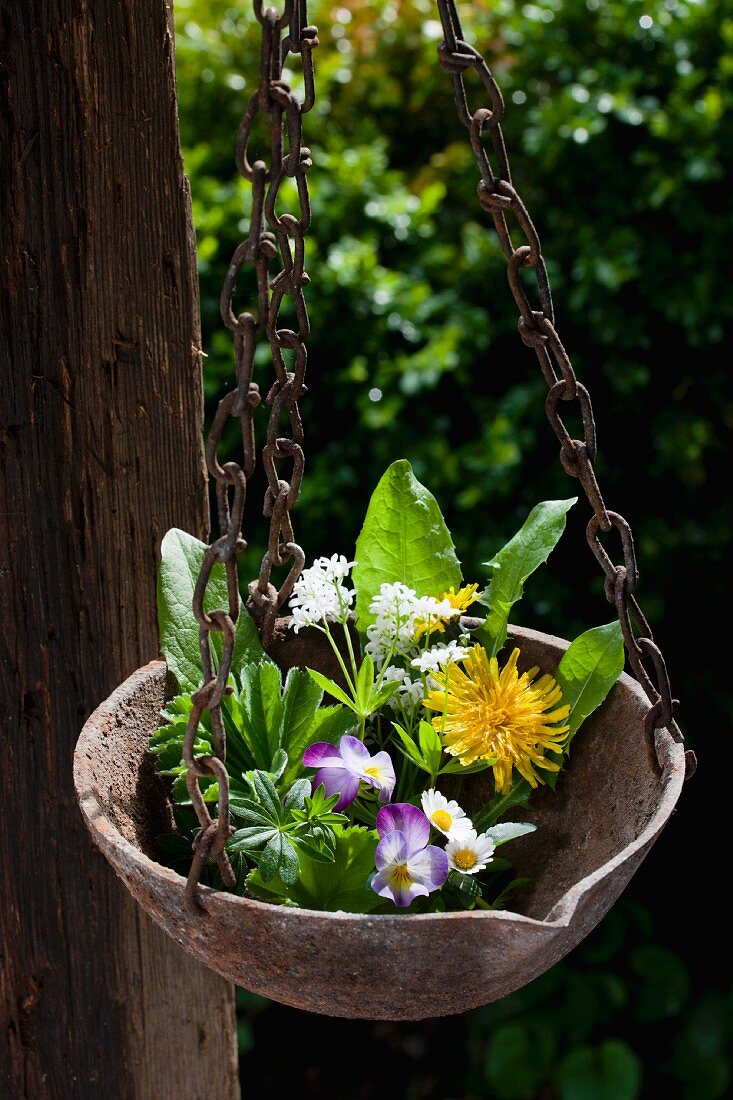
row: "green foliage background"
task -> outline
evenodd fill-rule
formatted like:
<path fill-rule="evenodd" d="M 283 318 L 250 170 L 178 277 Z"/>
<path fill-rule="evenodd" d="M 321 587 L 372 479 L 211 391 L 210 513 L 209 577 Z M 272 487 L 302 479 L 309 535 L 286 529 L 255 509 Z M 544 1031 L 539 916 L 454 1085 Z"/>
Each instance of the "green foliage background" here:
<path fill-rule="evenodd" d="M 365 1062 L 353 1084 L 329 1085 L 326 1058 L 314 1053 L 315 1034 L 372 1044 L 382 1065 L 393 1062 L 403 1096 L 606 1098 L 664 1094 L 705 1100 L 726 1095 L 731 1075 L 730 976 L 720 971 L 717 940 L 724 914 L 695 917 L 703 855 L 688 847 L 693 816 L 714 814 L 714 732 L 730 728 L 731 710 L 720 666 L 702 643 L 706 611 L 723 597 L 731 512 L 724 475 L 733 407 L 727 376 L 733 309 L 729 274 L 733 224 L 729 187 L 733 141 L 733 8 L 729 0 L 543 0 L 526 4 L 495 0 L 463 7 L 465 34 L 486 53 L 509 102 L 505 130 L 517 188 L 536 217 L 553 284 L 560 332 L 594 398 L 600 444 L 599 472 L 609 506 L 624 513 L 635 528 L 645 608 L 665 649 L 687 729 L 703 760 L 701 776 L 687 788 L 682 810 L 624 901 L 582 949 L 524 992 L 455 1021 L 386 1027 L 318 1021 L 241 994 L 241 1041 L 248 1093 L 257 1097 L 305 1070 L 302 1096 L 376 1097 L 381 1076 Z M 301 403 L 307 432 L 307 477 L 294 520 L 307 554 L 351 552 L 369 494 L 389 461 L 406 456 L 441 503 L 470 581 L 537 500 L 575 493 L 557 461 L 557 445 L 543 415 L 544 386 L 533 355 L 519 341 L 501 253 L 475 197 L 476 169 L 435 51 L 441 33 L 431 0 L 321 0 L 309 13 L 320 29 L 316 108 L 305 120 L 314 215 L 308 242 L 309 304 L 313 328 L 307 395 Z M 258 72 L 259 32 L 248 4 L 222 0 L 176 0 L 181 130 L 198 231 L 208 413 L 232 376 L 231 339 L 218 320 L 218 294 L 226 265 L 247 228 L 248 188 L 233 169 L 233 139 Z M 521 607 L 522 621 L 567 637 L 610 618 L 598 570 L 581 537 L 588 516 L 579 505 L 551 568 L 536 576 Z M 265 538 L 259 482 L 249 494 L 250 571 L 254 575 Z M 303 1036 L 274 1068 L 264 1052 L 283 1020 Z M 240 309 L 253 302 L 252 283 L 241 279 Z M 267 391 L 267 355 L 262 354 L 260 384 Z"/>

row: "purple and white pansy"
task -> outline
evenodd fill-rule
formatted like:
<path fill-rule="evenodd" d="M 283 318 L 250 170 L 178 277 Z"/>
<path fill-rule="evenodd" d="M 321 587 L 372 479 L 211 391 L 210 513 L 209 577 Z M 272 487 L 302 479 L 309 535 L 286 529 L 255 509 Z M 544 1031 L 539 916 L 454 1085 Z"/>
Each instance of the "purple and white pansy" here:
<path fill-rule="evenodd" d="M 423 812 L 411 804 L 396 803 L 384 807 L 377 813 L 376 826 L 380 838 L 375 857 L 377 872 L 372 881 L 372 888 L 378 895 L 389 898 L 400 908 L 408 907 L 417 896 L 426 896 L 441 887 L 449 874 L 449 862 L 445 851 L 429 843 L 430 823 Z"/>
<path fill-rule="evenodd" d="M 381 751 L 372 756 L 362 741 L 352 735 L 344 735 L 337 746 L 329 743 L 319 742 L 309 747 L 303 755 L 303 764 L 307 767 L 317 768 L 316 773 L 312 781 L 314 790 L 322 783 L 327 796 L 338 794 L 339 798 L 333 810 L 339 812 L 353 803 L 359 792 L 360 784 L 364 783 L 377 789 L 380 802 L 387 802 L 392 794 L 396 780 L 394 768 L 388 752 Z"/>

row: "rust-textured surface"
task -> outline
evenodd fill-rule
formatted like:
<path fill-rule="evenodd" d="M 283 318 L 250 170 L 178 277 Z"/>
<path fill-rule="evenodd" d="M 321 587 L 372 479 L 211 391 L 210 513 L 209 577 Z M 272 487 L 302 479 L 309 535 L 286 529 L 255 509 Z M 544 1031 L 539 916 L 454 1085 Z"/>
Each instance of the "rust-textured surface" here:
<path fill-rule="evenodd" d="M 0 686 L 3 714 L 0 852 L 0 1015 L 0 1096 L 15 1098 L 237 1097 L 232 988 L 182 953 L 136 906 L 91 843 L 75 806 L 71 759 L 80 724 L 113 687 L 157 649 L 154 582 L 159 539 L 172 524 L 206 535 L 206 508 L 200 439 L 202 413 L 197 296 L 189 199 L 178 148 L 172 38 L 165 0 L 18 0 L 4 5 L 0 29 L 0 253 L 0 586 L 3 618 Z"/>
<path fill-rule="evenodd" d="M 97 843 L 143 907 L 174 939 L 210 966 L 248 988 L 297 1007 L 347 1017 L 414 1019 L 460 1012 L 501 997 L 532 979 L 570 951 L 605 914 L 635 871 L 675 807 L 684 778 L 684 749 L 663 730 L 656 734 L 663 771 L 660 778 L 652 770 L 645 747 L 644 718 L 649 703 L 639 685 L 625 675 L 614 688 L 602 712 L 590 717 L 578 737 L 556 795 L 542 791 L 530 815 L 539 825 L 537 833 L 514 842 L 512 856 L 517 872 L 534 876 L 534 884 L 519 902 L 521 914 L 483 911 L 424 916 L 328 914 L 282 908 L 202 888 L 201 895 L 208 912 L 193 916 L 184 903 L 185 879 L 156 863 L 145 822 L 165 809 L 145 750 L 165 697 L 165 665 L 154 661 L 125 682 L 86 724 L 75 753 L 75 782 L 82 809 Z M 537 664 L 552 672 L 567 643 L 532 631 L 513 629 L 524 667 Z"/>

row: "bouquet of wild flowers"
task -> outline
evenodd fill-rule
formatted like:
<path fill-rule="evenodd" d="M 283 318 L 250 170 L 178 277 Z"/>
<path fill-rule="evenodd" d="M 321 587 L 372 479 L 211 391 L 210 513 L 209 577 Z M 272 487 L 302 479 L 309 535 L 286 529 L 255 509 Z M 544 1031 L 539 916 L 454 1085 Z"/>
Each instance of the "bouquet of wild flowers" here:
<path fill-rule="evenodd" d="M 285 678 L 261 648 L 255 627 L 243 608 L 240 614 L 230 688 L 221 708 L 226 728 L 231 813 L 236 827 L 227 847 L 241 893 L 274 903 L 355 913 L 503 907 L 516 883 L 508 861 L 495 855 L 499 846 L 535 830 L 533 825 L 502 820 L 527 802 L 540 782 L 554 786 L 581 722 L 600 705 L 623 668 L 623 645 L 618 622 L 589 630 L 571 643 L 554 675 L 536 668 L 521 670 L 519 649 L 507 643 L 509 614 L 526 581 L 558 543 L 572 499 L 538 504 L 513 539 L 487 564 L 489 584 L 464 583 L 452 540 L 434 497 L 416 480 L 407 462 L 389 467 L 372 497 L 352 562 L 340 555 L 319 558 L 301 574 L 292 592 L 289 630 L 322 635 L 332 652 L 333 677 L 316 668 L 290 669 Z M 171 793 L 177 831 L 158 839 L 174 861 L 188 862 L 198 827 L 187 793 L 181 749 L 193 692 L 199 684 L 198 629 L 190 609 L 190 593 L 205 547 L 176 530 L 164 539 L 159 591 L 162 649 L 181 690 L 164 711 L 165 724 L 150 739 L 161 772 L 172 777 Z M 462 778 L 480 771 L 490 772 L 489 795 L 468 815 L 462 793 Z M 225 601 L 224 576 L 214 576 L 207 595 L 212 608 Z M 211 735 L 205 719 L 199 727 L 196 754 L 211 752 Z M 217 802 L 217 784 L 203 779 L 204 799 Z M 213 865 L 208 881 L 219 886 Z M 480 618 L 464 614 L 484 607 Z"/>

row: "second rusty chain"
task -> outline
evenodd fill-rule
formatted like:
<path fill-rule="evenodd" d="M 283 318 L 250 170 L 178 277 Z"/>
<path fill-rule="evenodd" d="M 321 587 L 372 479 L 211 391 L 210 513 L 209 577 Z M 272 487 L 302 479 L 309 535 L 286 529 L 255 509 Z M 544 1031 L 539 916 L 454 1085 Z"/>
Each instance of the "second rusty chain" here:
<path fill-rule="evenodd" d="M 263 512 L 270 521 L 269 537 L 258 580 L 251 584 L 248 608 L 259 627 L 265 649 L 271 642 L 277 612 L 289 597 L 305 558 L 295 539 L 289 512 L 300 492 L 304 466 L 302 425 L 297 402 L 304 389 L 309 324 L 303 289 L 309 280 L 304 268 L 304 236 L 311 220 L 306 174 L 311 164 L 309 150 L 301 145 L 301 117 L 315 102 L 312 51 L 318 44 L 316 27 L 307 25 L 306 0 L 287 0 L 281 13 L 256 1 L 253 10 L 263 29 L 260 84 L 246 107 L 236 143 L 236 164 L 242 175 L 253 184 L 249 236 L 238 246 L 227 271 L 220 299 L 221 318 L 234 334 L 236 385 L 219 403 L 206 446 L 207 468 L 216 485 L 219 538 L 206 549 L 193 597 L 193 611 L 198 623 L 204 684 L 192 695 L 192 710 L 188 720 L 183 749 L 187 788 L 200 825 L 185 893 L 189 906 L 200 907 L 198 883 L 207 860 L 215 860 L 224 885 L 232 887 L 235 881 L 225 847 L 232 830 L 229 821 L 229 781 L 226 765 L 226 734 L 220 706 L 227 693 L 240 606 L 237 561 L 247 548 L 241 533 L 247 486 L 256 464 L 253 412 L 260 402 L 259 386 L 252 380 L 257 339 L 264 332 L 269 343 L 276 374 L 266 399 L 271 408 L 262 462 L 268 481 Z M 257 284 L 257 311 L 234 312 L 233 300 L 238 276 L 246 264 L 254 266 Z M 220 464 L 217 453 L 223 429 L 230 417 L 241 421 L 243 464 L 230 461 Z M 261 112 L 269 117 L 270 165 L 259 159 L 250 164 L 248 145 L 254 122 Z M 223 564 L 227 578 L 228 608 L 206 610 L 205 599 L 214 566 Z M 305 93 L 300 102 L 282 78 L 284 62 L 289 53 L 302 55 Z M 295 180 L 299 202 L 298 217 L 277 211 L 278 194 L 286 177 Z M 195 755 L 195 741 L 205 711 L 210 713 L 213 755 Z M 213 820 L 198 783 L 201 778 L 214 778 L 218 784 L 217 817 Z M 298 330 L 279 326 L 279 316 L 284 297 L 291 296 Z M 293 562 L 279 590 L 271 582 L 272 569 Z M 294 466 L 289 481 L 279 476 L 277 463 L 289 458 Z M 212 633 L 223 635 L 217 671 L 212 650 Z M 283 268 L 270 282 L 270 264 L 280 248 Z M 282 415 L 288 415 L 291 436 L 279 435 Z M 293 353 L 293 370 L 288 368 L 284 352 Z M 285 153 L 283 119 L 288 139 Z"/>
<path fill-rule="evenodd" d="M 236 164 L 240 174 L 253 185 L 249 237 L 236 249 L 223 285 L 220 306 L 223 322 L 234 331 L 237 348 L 240 407 L 250 389 L 257 338 L 263 331 L 269 343 L 276 376 L 266 398 L 270 413 L 262 459 L 267 481 L 263 515 L 270 520 L 268 544 L 256 581 L 250 583 L 247 607 L 258 626 L 265 649 L 271 644 L 277 613 L 286 602 L 304 564 L 304 553 L 295 538 L 290 512 L 299 495 L 304 471 L 303 428 L 297 401 L 306 390 L 307 340 L 311 329 L 303 290 L 310 280 L 305 270 L 305 238 L 311 218 L 307 173 L 312 164 L 310 150 L 302 144 L 302 116 L 311 110 L 316 99 L 312 52 L 318 45 L 317 28 L 308 24 L 306 0 L 286 0 L 282 12 L 255 0 L 254 13 L 262 28 L 260 81 L 245 110 L 236 141 Z M 246 263 L 254 266 L 257 282 L 258 312 L 235 313 L 232 301 L 238 275 Z M 267 115 L 270 139 L 270 165 L 261 159 L 251 160 L 249 145 L 257 118 Z M 304 97 L 300 101 L 283 78 L 283 65 L 290 54 L 302 56 Z M 288 178 L 294 182 L 298 198 L 297 215 L 277 210 L 281 187 Z M 245 438 L 245 471 L 250 478 L 255 462 L 254 436 Z M 294 327 L 281 325 L 280 312 L 289 297 L 295 316 Z M 290 562 L 289 571 L 278 587 L 272 583 L 272 570 Z M 270 264 L 280 250 L 282 269 L 271 279 Z M 281 419 L 288 417 L 290 435 L 281 434 Z M 288 477 L 282 476 L 282 462 L 293 463 Z"/>
<path fill-rule="evenodd" d="M 522 341 L 536 352 L 548 388 L 546 415 L 561 445 L 560 457 L 567 474 L 578 479 L 594 512 L 587 528 L 588 545 L 604 571 L 606 598 L 615 605 L 630 665 L 651 703 L 644 723 L 651 762 L 656 769 L 655 730 L 665 727 L 676 741 L 684 740 L 674 716 L 679 702 L 672 698 L 665 662 L 635 595 L 638 574 L 631 528 L 621 514 L 607 509 L 595 474 L 596 432 L 590 394 L 577 379 L 573 366 L 556 330 L 551 291 L 539 236 L 525 205 L 512 182 L 510 166 L 502 131 L 504 104 L 502 93 L 483 56 L 464 39 L 454 0 L 437 0 L 444 38 L 438 49 L 441 67 L 451 75 L 458 117 L 469 130 L 472 149 L 481 177 L 477 188 L 480 206 L 491 215 L 508 267 L 509 286 L 520 313 L 518 325 Z M 488 95 L 491 106 L 470 111 L 463 74 L 473 69 Z M 561 417 L 561 402 L 578 402 L 584 439 L 573 438 Z M 599 535 L 616 530 L 621 544 L 623 564 L 614 564 Z M 519 276 L 522 267 L 534 270 L 538 308 L 533 308 Z M 525 242 L 515 247 L 506 216 L 514 215 Z M 688 750 L 686 757 L 686 774 L 689 779 L 696 767 L 695 754 Z M 493 169 L 482 137 L 488 132 L 495 164 Z"/>

